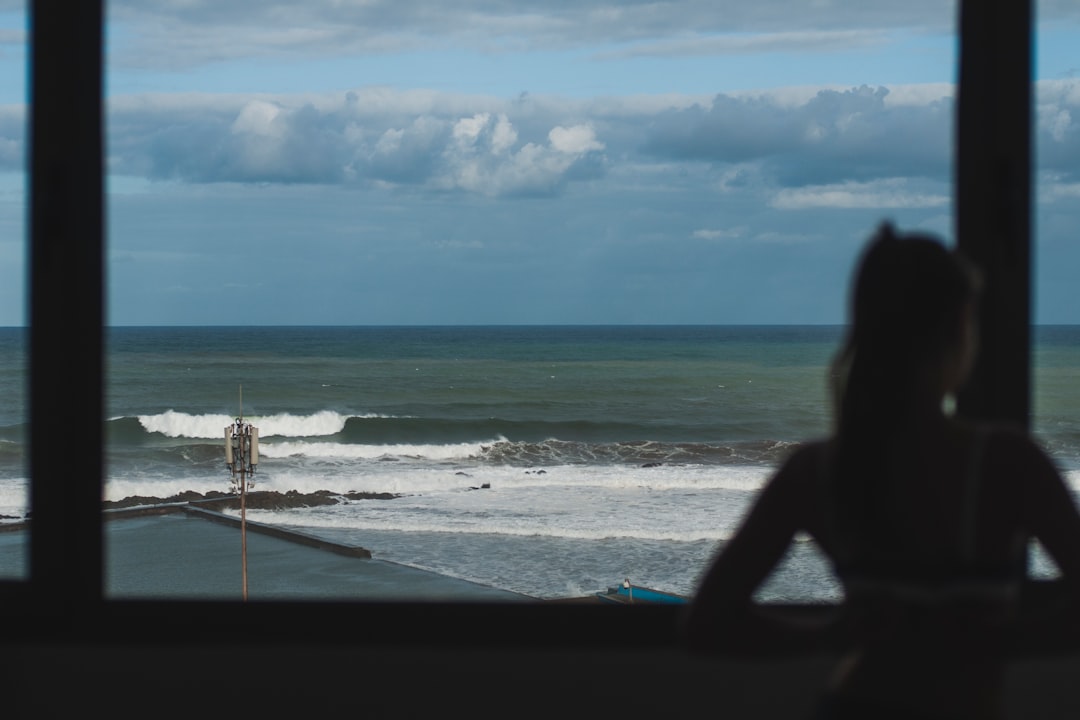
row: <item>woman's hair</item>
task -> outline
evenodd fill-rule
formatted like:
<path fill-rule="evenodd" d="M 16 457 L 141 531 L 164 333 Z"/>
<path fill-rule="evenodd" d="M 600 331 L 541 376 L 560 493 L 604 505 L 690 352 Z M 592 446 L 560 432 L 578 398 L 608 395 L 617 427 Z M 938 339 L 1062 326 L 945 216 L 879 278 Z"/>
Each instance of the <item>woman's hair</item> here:
<path fill-rule="evenodd" d="M 916 233 L 898 234 L 891 224 L 883 223 L 871 239 L 860 260 L 852 289 L 849 325 L 846 340 L 832 367 L 837 407 L 835 453 L 832 459 L 832 474 L 836 489 L 838 529 L 866 551 L 889 541 L 888 479 L 882 476 L 892 454 L 903 450 L 897 446 L 916 413 L 915 403 L 926 400 L 925 383 L 932 381 L 959 344 L 963 314 L 978 292 L 979 278 L 973 267 L 957 253 L 949 250 L 934 236 Z"/>

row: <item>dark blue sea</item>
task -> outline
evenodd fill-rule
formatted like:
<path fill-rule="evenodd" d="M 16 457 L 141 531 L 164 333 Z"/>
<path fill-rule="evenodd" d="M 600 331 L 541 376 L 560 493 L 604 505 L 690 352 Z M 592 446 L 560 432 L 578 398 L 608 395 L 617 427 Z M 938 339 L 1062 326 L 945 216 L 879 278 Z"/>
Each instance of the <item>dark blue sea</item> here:
<path fill-rule="evenodd" d="M 258 427 L 260 438 L 255 490 L 396 493 L 395 500 L 359 500 L 326 507 L 248 512 L 248 519 L 290 527 L 372 549 L 374 556 L 537 597 L 580 596 L 627 579 L 660 589 L 689 594 L 716 544 L 728 536 L 772 469 L 798 442 L 827 434 L 831 416 L 826 370 L 843 332 L 839 326 L 394 327 L 112 328 L 107 335 L 107 499 L 230 490 L 231 478 L 224 465 L 224 428 L 239 416 Z M 1034 429 L 1075 487 L 1080 480 L 1080 327 L 1041 327 L 1036 331 Z M 0 328 L 0 514 L 14 520 L 27 511 L 25 330 Z M 839 590 L 810 542 L 799 542 L 783 570 L 762 591 L 763 598 L 834 599 Z"/>

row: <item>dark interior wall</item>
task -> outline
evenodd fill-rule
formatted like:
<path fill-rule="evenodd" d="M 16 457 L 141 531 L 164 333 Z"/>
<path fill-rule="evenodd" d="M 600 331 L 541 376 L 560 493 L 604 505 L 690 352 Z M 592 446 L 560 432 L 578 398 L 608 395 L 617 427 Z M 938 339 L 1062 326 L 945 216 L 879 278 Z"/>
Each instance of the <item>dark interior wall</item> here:
<path fill-rule="evenodd" d="M 51 718 L 103 712 L 110 718 L 230 717 L 240 710 L 245 717 L 425 717 L 436 714 L 474 718 L 503 717 L 713 717 L 731 720 L 807 719 L 833 659 L 816 655 L 765 660 L 699 659 L 674 650 L 606 649 L 594 647 L 551 649 L 402 647 L 394 644 L 357 647 L 318 643 L 275 645 L 235 642 L 184 644 L 182 627 L 165 630 L 171 639 L 159 644 L 105 646 L 98 644 L 38 644 L 9 646 L 0 661 L 6 718 Z M 1006 717 L 1027 720 L 1053 720 L 1080 717 L 1080 654 L 1027 659 L 1012 666 L 1005 685 Z"/>

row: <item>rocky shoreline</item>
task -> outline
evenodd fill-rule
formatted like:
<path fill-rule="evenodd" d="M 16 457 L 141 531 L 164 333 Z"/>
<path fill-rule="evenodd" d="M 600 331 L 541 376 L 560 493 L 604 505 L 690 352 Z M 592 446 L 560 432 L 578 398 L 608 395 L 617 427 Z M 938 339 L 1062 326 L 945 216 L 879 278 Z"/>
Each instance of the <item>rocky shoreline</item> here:
<path fill-rule="evenodd" d="M 368 500 L 392 500 L 403 496 L 395 493 L 375 492 L 350 492 L 342 494 L 324 490 L 307 493 L 292 490 L 285 493 L 274 491 L 248 492 L 245 504 L 248 509 L 275 511 L 332 505 Z M 240 509 L 240 499 L 238 495 L 216 491 L 204 493 L 186 491 L 169 497 L 143 496 L 131 496 L 115 501 L 103 501 L 102 508 L 107 511 L 129 510 L 187 504 L 217 512 Z M 0 531 L 21 529 L 31 518 L 31 514 L 21 517 L 0 515 Z"/>
<path fill-rule="evenodd" d="M 359 492 L 351 492 L 343 494 L 322 490 L 306 493 L 291 490 L 285 493 L 274 491 L 259 491 L 246 493 L 245 505 L 248 509 L 269 510 L 273 511 L 341 504 L 364 500 L 392 500 L 401 496 L 393 493 Z M 145 506 L 190 503 L 212 511 L 240 510 L 240 496 L 233 494 L 215 491 L 211 491 L 204 494 L 192 491 L 182 493 L 165 498 L 145 496 L 130 496 L 118 501 L 105 501 L 102 506 L 107 510 L 114 510 Z"/>

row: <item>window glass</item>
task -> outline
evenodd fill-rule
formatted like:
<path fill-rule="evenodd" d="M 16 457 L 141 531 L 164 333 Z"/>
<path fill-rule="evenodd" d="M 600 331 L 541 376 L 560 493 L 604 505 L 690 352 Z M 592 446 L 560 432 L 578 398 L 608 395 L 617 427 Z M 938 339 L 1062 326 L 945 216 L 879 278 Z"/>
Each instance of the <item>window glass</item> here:
<path fill-rule="evenodd" d="M 248 531 L 248 577 L 251 596 L 525 598 L 589 597 L 623 580 L 686 596 L 716 544 L 728 536 L 770 470 L 796 442 L 828 430 L 826 367 L 838 339 L 851 260 L 879 220 L 951 235 L 951 141 L 956 52 L 953 3 L 821 4 L 768 0 L 734 11 L 731 4 L 453 3 L 419 1 L 389 4 L 323 2 L 236 4 L 109 3 L 107 29 L 109 280 L 107 503 L 120 515 L 168 501 L 189 510 L 107 524 L 107 590 L 112 596 L 241 595 L 241 538 L 235 528 L 192 516 L 200 509 L 239 518 L 226 461 L 224 431 L 239 418 L 258 429 L 259 461 L 243 515 L 253 523 L 372 553 L 381 562 L 340 566 L 307 546 Z M 836 591 L 812 546 L 800 542 L 788 566 L 763 593 L 772 598 L 835 598 Z M 376 582 L 374 567 L 398 574 Z"/>
<path fill-rule="evenodd" d="M 29 503 L 27 436 L 27 317 L 25 280 L 28 260 L 26 250 L 26 86 L 27 26 L 25 10 L 17 5 L 0 11 L 0 579 L 24 578 L 27 574 L 26 534 L 22 529 Z"/>
<path fill-rule="evenodd" d="M 1080 317 L 1075 273 L 1080 266 L 1080 251 L 1076 239 L 1080 218 L 1080 69 L 1072 50 L 1080 30 L 1080 14 L 1057 3 L 1043 1 L 1037 4 L 1033 139 L 1034 143 L 1033 200 L 1034 335 L 1033 430 L 1051 453 L 1074 491 L 1080 489 Z M 1033 560 L 1037 572 L 1052 574 L 1056 571 L 1039 552 Z"/>

